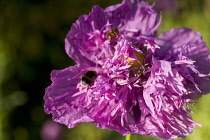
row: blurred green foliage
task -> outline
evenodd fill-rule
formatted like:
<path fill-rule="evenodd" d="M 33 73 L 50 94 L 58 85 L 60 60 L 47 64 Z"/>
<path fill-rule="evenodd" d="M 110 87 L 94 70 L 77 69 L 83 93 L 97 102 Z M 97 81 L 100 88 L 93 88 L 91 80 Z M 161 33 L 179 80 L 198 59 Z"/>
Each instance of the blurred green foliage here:
<path fill-rule="evenodd" d="M 102 7 L 106 7 L 110 5 L 116 4 L 121 2 L 121 0 L 97 0 L 85 0 L 81 1 L 77 0 L 29 0 L 15 1 L 1 0 L 0 3 L 0 140 L 39 140 L 43 123 L 52 116 L 46 115 L 43 108 L 43 96 L 45 92 L 45 88 L 50 85 L 50 72 L 54 69 L 61 69 L 75 64 L 66 54 L 64 50 L 64 39 L 70 28 L 72 23 L 76 21 L 80 15 L 90 13 L 92 5 L 98 5 Z M 166 6 L 156 10 L 162 11 L 163 19 L 160 27 L 159 34 L 172 28 L 179 27 L 189 27 L 200 32 L 210 47 L 210 4 L 209 0 L 178 0 L 173 3 L 174 7 L 170 8 Z M 65 129 L 64 140 L 72 140 L 122 140 L 125 138 L 116 132 L 109 130 L 101 130 L 90 123 L 77 125 L 74 129 Z M 194 120 L 203 124 L 202 128 L 196 127 L 195 131 L 186 138 L 188 140 L 208 140 L 210 136 L 210 110 L 209 105 L 210 95 L 204 95 L 192 109 L 197 113 L 192 114 Z M 132 140 L 154 140 L 158 138 L 136 135 L 132 135 Z M 168 0 L 156 0 L 157 4 Z M 150 4 L 155 0 L 149 0 Z"/>

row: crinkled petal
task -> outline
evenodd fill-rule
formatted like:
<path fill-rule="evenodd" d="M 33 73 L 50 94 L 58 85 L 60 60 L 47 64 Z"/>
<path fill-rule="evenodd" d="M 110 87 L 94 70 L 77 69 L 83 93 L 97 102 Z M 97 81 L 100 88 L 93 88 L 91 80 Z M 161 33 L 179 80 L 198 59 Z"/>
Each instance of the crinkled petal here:
<path fill-rule="evenodd" d="M 185 81 L 183 77 L 178 72 L 174 67 L 173 69 L 171 62 L 163 60 L 157 60 L 153 57 L 153 65 L 150 70 L 151 74 L 144 87 L 143 97 L 151 115 L 152 115 L 152 119 L 150 123 L 153 123 L 157 129 L 156 136 L 163 139 L 173 139 L 177 137 L 186 137 L 190 132 L 191 134 L 195 126 L 200 124 L 194 122 L 189 114 L 190 112 L 189 110 L 185 109 L 184 104 L 188 104 L 189 100 L 185 98 L 188 93 L 184 86 Z"/>
<path fill-rule="evenodd" d="M 80 123 L 92 122 L 98 127 L 117 131 L 123 135 L 134 133 L 135 134 L 147 135 L 164 139 L 174 139 L 178 137 L 185 137 L 194 130 L 195 126 L 200 124 L 193 121 L 190 115 L 191 111 L 188 106 L 190 104 L 190 99 L 196 99 L 209 91 L 209 52 L 200 34 L 190 29 L 186 28 L 174 29 L 164 33 L 157 39 L 155 39 L 157 29 L 161 20 L 161 15 L 157 14 L 153 9 L 153 5 L 149 5 L 148 2 L 143 2 L 136 0 L 125 0 L 121 3 L 104 9 L 94 5 L 89 15 L 83 15 L 74 23 L 65 40 L 65 48 L 66 52 L 78 65 L 61 70 L 56 70 L 52 71 L 51 76 L 52 83 L 47 89 L 44 97 L 45 103 L 45 112 L 52 115 L 54 121 L 64 124 L 71 128 Z M 85 78 L 88 82 L 86 87 L 80 80 Z M 90 70 L 95 71 L 93 76 L 86 73 Z M 113 28 L 118 28 L 118 30 L 110 30 Z"/>
<path fill-rule="evenodd" d="M 84 63 L 90 63 L 89 61 L 93 62 L 92 63 L 97 61 L 102 57 L 104 58 L 108 50 L 110 49 L 102 46 L 105 40 L 103 39 L 101 34 L 100 31 L 102 27 L 106 25 L 108 20 L 106 16 L 104 16 L 103 9 L 97 6 L 94 6 L 91 13 L 88 15 L 83 15 L 72 25 L 71 29 L 67 35 L 65 41 L 65 45 L 66 53 L 77 63 L 83 64 Z M 98 55 L 98 58 L 94 57 Z"/>
<path fill-rule="evenodd" d="M 123 0 L 122 5 L 111 6 L 105 9 L 105 11 L 111 11 L 111 9 L 114 9 L 114 7 L 118 7 L 116 9 L 112 11 L 112 16 L 112 20 L 110 20 L 110 23 L 113 23 L 113 28 L 118 27 L 118 25 L 121 25 L 123 29 L 121 30 L 124 30 L 126 35 L 130 37 L 136 37 L 140 35 L 149 36 L 156 36 L 157 29 L 159 25 L 161 20 L 161 16 L 154 11 L 153 8 L 154 5 L 149 5 L 148 2 L 132 0 Z"/>
<path fill-rule="evenodd" d="M 210 54 L 208 48 L 207 48 L 205 43 L 202 39 L 202 37 L 199 33 L 188 28 L 177 28 L 168 31 L 160 35 L 159 39 L 158 39 L 157 43 L 160 47 L 160 49 L 156 51 L 156 56 L 160 59 L 167 59 L 173 61 L 177 61 L 175 60 L 180 59 L 179 56 L 182 56 L 181 60 L 182 59 L 189 59 L 188 62 L 193 62 L 192 66 L 189 64 L 184 67 L 180 68 L 180 72 L 185 72 L 182 70 L 188 71 L 188 72 L 184 74 L 189 77 L 190 75 L 191 79 L 192 80 L 189 79 L 185 85 L 191 94 L 189 95 L 191 99 L 196 99 L 200 97 L 204 94 L 206 94 L 210 92 L 210 88 L 206 85 L 210 85 L 210 79 L 209 75 L 210 67 Z"/>
<path fill-rule="evenodd" d="M 52 117 L 54 121 L 59 122 L 66 125 L 70 128 L 74 127 L 76 124 L 81 123 L 89 122 L 94 121 L 86 114 L 88 114 L 88 110 L 86 110 L 82 109 L 77 106 L 75 106 L 75 102 L 77 101 L 77 97 L 73 96 L 77 91 L 78 93 L 77 85 L 80 81 L 81 73 L 79 73 L 80 67 L 77 65 L 65 69 L 63 70 L 56 70 L 52 71 L 51 76 L 52 83 L 46 90 L 44 98 L 45 104 L 44 103 L 45 112 L 49 114 L 51 113 L 53 117 Z"/>
<path fill-rule="evenodd" d="M 113 55 L 114 51 L 114 48 L 110 46 L 110 42 L 105 36 L 108 31 L 113 28 L 119 28 L 121 35 L 128 38 L 135 38 L 142 35 L 145 36 L 155 36 L 156 32 L 162 18 L 153 10 L 153 6 L 149 5 L 148 2 L 144 2 L 129 0 L 125 0 L 120 4 L 103 9 L 98 6 L 94 6 L 91 11 L 89 15 L 83 15 L 72 25 L 71 29 L 67 35 L 65 42 L 66 42 L 65 47 L 67 54 L 77 63 L 87 63 L 92 65 L 92 63 L 98 63 L 102 60 Z"/>
<path fill-rule="evenodd" d="M 203 40 L 201 34 L 189 28 L 174 28 L 176 29 L 172 29 L 160 35 L 157 41 L 157 43 L 160 47 L 160 49 L 156 51 L 156 56 L 160 58 L 160 59 L 164 59 L 165 55 L 167 55 L 169 51 L 172 54 L 176 54 L 183 51 L 183 47 L 186 47 L 185 52 L 183 52 L 186 56 L 195 61 L 195 65 L 196 65 L 198 70 L 201 72 L 206 74 L 209 73 L 210 67 L 210 54 L 205 42 Z"/>

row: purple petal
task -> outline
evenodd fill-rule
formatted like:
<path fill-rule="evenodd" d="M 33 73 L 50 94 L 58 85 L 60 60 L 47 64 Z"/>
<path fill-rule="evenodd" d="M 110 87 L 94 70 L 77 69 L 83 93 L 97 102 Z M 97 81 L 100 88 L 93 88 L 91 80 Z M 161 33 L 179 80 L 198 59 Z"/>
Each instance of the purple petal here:
<path fill-rule="evenodd" d="M 77 123 L 91 122 L 93 120 L 87 116 L 88 112 L 88 110 L 84 110 L 79 108 L 75 105 L 75 100 L 78 98 L 74 96 L 73 97 L 74 93 L 78 92 L 77 85 L 79 83 L 81 75 L 82 74 L 77 71 L 80 69 L 79 66 L 74 66 L 61 70 L 56 70 L 52 71 L 51 76 L 52 83 L 46 90 L 44 98 L 45 102 L 44 107 L 45 108 L 45 112 L 49 114 L 51 113 L 54 121 L 59 122 L 63 124 L 65 124 L 70 128 L 74 127 Z"/>
<path fill-rule="evenodd" d="M 157 42 L 161 49 L 156 51 L 156 56 L 160 59 L 167 59 L 169 58 L 174 61 L 178 58 L 179 59 L 190 59 L 192 60 L 187 60 L 189 62 L 193 62 L 194 60 L 193 67 L 188 64 L 188 66 L 185 62 L 186 67 L 184 68 L 183 66 L 179 69 L 181 73 L 185 72 L 182 70 L 189 71 L 184 75 L 190 74 L 192 80 L 189 80 L 192 82 L 187 82 L 185 85 L 191 93 L 189 96 L 193 99 L 197 99 L 198 98 L 204 94 L 206 94 L 210 92 L 210 88 L 206 85 L 210 85 L 210 77 L 208 76 L 210 68 L 210 54 L 207 47 L 205 43 L 202 39 L 202 37 L 199 33 L 188 28 L 176 28 L 178 29 L 173 29 L 162 34 L 159 38 Z M 199 74 L 206 74 L 206 76 L 201 76 L 200 78 Z M 193 69 L 197 68 L 197 72 Z M 183 62 L 186 61 L 186 60 L 182 60 Z M 191 69 L 191 72 L 188 70 Z"/>
<path fill-rule="evenodd" d="M 209 91 L 209 52 L 200 34 L 188 28 L 174 29 L 160 35 L 159 39 L 155 39 L 156 32 L 162 18 L 153 9 L 153 5 L 149 5 L 148 2 L 142 2 L 134 0 L 123 0 L 122 3 L 103 9 L 95 5 L 89 15 L 83 15 L 74 23 L 65 40 L 65 48 L 67 53 L 78 65 L 61 70 L 56 70 L 52 71 L 51 76 L 52 83 L 47 89 L 44 97 L 45 103 L 45 112 L 53 115 L 53 120 L 66 125 L 71 128 L 79 123 L 92 122 L 98 127 L 108 129 L 115 130 L 124 135 L 132 133 L 157 137 L 163 139 L 174 139 L 178 137 L 185 137 L 194 130 L 195 125 L 200 125 L 193 121 L 190 115 L 193 112 L 187 108 L 190 103 L 190 99 L 197 98 Z M 96 74 L 94 79 L 90 78 L 90 84 L 87 86 L 83 86 L 80 81 L 81 77 L 89 70 L 95 70 Z M 106 37 L 106 34 L 113 28 L 118 28 L 119 32 L 112 37 Z"/>
<path fill-rule="evenodd" d="M 161 59 L 163 59 L 168 52 L 172 53 L 173 54 L 177 54 L 177 52 L 181 52 L 185 53 L 186 56 L 195 61 L 195 65 L 196 65 L 198 70 L 201 72 L 206 74 L 209 73 L 210 67 L 210 54 L 205 42 L 203 41 L 202 37 L 199 33 L 188 28 L 175 28 L 164 33 L 159 36 L 157 43 L 160 46 L 160 50 L 157 50 L 156 55 L 158 57 Z M 183 47 L 185 50 L 185 52 L 183 52 Z"/>
<path fill-rule="evenodd" d="M 105 11 L 109 11 L 115 7 L 117 7 L 116 9 L 112 11 L 112 16 L 110 22 L 111 23 L 113 23 L 113 27 L 118 27 L 118 25 L 121 25 L 126 34 L 130 37 L 136 37 L 140 35 L 151 36 L 156 36 L 156 32 L 161 20 L 161 16 L 156 13 L 153 9 L 153 4 L 152 6 L 147 3 L 149 2 L 130 0 L 123 0 L 123 1 L 122 5 L 112 6 L 105 9 Z"/>
<path fill-rule="evenodd" d="M 82 15 L 72 26 L 69 32 L 66 37 L 65 44 L 65 48 L 68 55 L 77 63 L 87 63 L 90 65 L 94 65 L 94 63 L 98 63 L 102 60 L 113 55 L 114 52 L 113 47 L 110 46 L 110 43 L 105 36 L 108 31 L 112 28 L 119 28 L 121 35 L 130 38 L 141 36 L 141 35 L 146 36 L 155 36 L 156 32 L 161 20 L 160 16 L 153 10 L 153 6 L 150 6 L 147 2 L 143 2 L 130 0 L 124 0 L 122 4 L 120 4 L 103 9 L 98 6 L 94 6 L 92 10 L 89 15 Z"/>

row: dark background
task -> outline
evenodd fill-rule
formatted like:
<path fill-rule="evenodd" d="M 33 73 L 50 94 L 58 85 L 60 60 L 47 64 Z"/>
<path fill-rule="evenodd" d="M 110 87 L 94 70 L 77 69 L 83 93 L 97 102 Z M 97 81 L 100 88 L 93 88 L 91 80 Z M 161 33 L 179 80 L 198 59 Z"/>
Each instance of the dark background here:
<path fill-rule="evenodd" d="M 46 115 L 43 108 L 43 96 L 45 92 L 45 88 L 51 84 L 50 77 L 50 72 L 54 69 L 62 69 L 75 64 L 66 54 L 64 48 L 64 39 L 72 24 L 77 20 L 80 15 L 90 13 L 92 5 L 98 5 L 104 8 L 111 5 L 116 4 L 121 2 L 121 0 L 36 0 L 23 0 L 19 1 L 15 0 L 0 0 L 0 140 L 37 140 L 41 139 L 48 140 L 68 139 L 77 140 L 121 140 L 125 138 L 116 132 L 108 130 L 101 130 L 90 124 L 81 124 L 72 129 L 67 129 L 67 127 L 50 121 L 52 115 Z M 210 4 L 209 0 L 180 0 L 176 1 L 170 0 L 156 0 L 156 9 L 158 12 L 162 11 L 163 17 L 159 32 L 159 34 L 171 28 L 178 27 L 190 27 L 200 32 L 209 46 L 210 44 Z M 209 118 L 210 111 L 206 106 L 210 105 L 208 102 L 210 96 L 206 95 L 200 99 L 198 104 L 192 109 L 197 111 L 192 117 L 197 121 L 203 123 L 203 128 L 196 128 L 195 132 L 186 139 L 190 140 L 207 140 L 210 136 L 209 132 L 210 126 Z M 133 139 L 150 140 L 154 140 L 155 138 L 133 135 Z M 152 4 L 154 0 L 149 2 Z"/>

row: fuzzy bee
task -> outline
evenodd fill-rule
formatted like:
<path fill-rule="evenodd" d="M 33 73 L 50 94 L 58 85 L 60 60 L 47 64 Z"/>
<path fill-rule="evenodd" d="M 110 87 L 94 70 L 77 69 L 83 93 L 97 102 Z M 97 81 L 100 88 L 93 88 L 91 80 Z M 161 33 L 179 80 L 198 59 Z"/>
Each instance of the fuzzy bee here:
<path fill-rule="evenodd" d="M 81 81 L 82 86 L 87 87 L 89 86 L 96 77 L 96 71 L 92 70 L 89 70 L 87 73 L 82 76 Z"/>
<path fill-rule="evenodd" d="M 112 39 L 119 34 L 119 29 L 117 28 L 113 28 L 106 33 L 106 38 L 108 39 Z"/>

